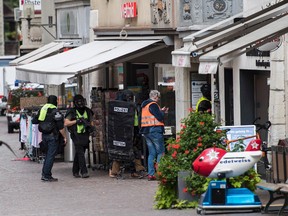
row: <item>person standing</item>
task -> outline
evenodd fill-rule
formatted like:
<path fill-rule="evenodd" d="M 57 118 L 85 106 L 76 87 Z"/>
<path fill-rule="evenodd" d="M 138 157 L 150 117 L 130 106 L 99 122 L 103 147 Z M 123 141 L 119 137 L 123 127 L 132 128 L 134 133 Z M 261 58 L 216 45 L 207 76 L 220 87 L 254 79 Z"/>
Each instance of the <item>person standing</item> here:
<path fill-rule="evenodd" d="M 59 180 L 53 177 L 51 171 L 54 163 L 55 157 L 58 151 L 60 133 L 63 137 L 64 141 L 64 146 L 67 141 L 65 132 L 64 127 L 64 120 L 62 115 L 57 108 L 57 97 L 54 95 L 50 95 L 48 98 L 47 103 L 44 105 L 33 119 L 32 124 L 38 124 L 39 131 L 42 132 L 42 140 L 45 144 L 47 148 L 45 159 L 43 164 L 41 180 L 45 182 L 54 182 Z"/>
<path fill-rule="evenodd" d="M 74 177 L 78 178 L 82 177 L 83 178 L 88 178 L 89 176 L 86 164 L 85 153 L 89 146 L 90 140 L 90 134 L 93 128 L 92 121 L 93 115 L 93 111 L 89 108 L 85 106 L 85 100 L 82 95 L 74 95 L 73 101 L 74 107 L 68 110 L 65 116 L 64 125 L 68 127 L 68 131 L 70 132 L 70 136 L 74 144 L 75 150 L 75 154 L 74 158 L 72 171 Z"/>
<path fill-rule="evenodd" d="M 140 149 L 141 142 L 138 136 L 139 134 L 139 127 L 138 114 L 136 104 L 135 105 L 134 127 L 133 136 L 133 151 L 135 159 L 134 159 L 132 163 L 134 168 L 131 167 L 131 177 L 139 178 L 140 179 L 146 176 L 145 168 L 142 164 L 141 160 L 142 154 L 141 147 Z M 134 95 L 132 91 L 130 90 L 125 90 L 118 96 L 117 100 L 122 101 L 133 103 Z M 109 176 L 113 178 L 118 176 L 119 172 L 120 174 L 121 161 L 114 160 L 112 163 L 112 167 L 109 173 Z"/>
<path fill-rule="evenodd" d="M 167 113 L 169 108 L 163 107 L 161 109 L 157 102 L 159 101 L 160 97 L 160 92 L 156 90 L 151 90 L 149 94 L 149 99 L 145 100 L 141 105 L 142 110 L 141 113 L 141 127 L 140 132 L 144 137 L 146 141 L 146 144 L 148 148 L 148 181 L 156 180 L 155 173 L 154 161 L 156 158 L 156 165 L 159 163 L 161 158 L 165 151 L 164 142 L 164 113 Z"/>
<path fill-rule="evenodd" d="M 196 105 L 196 112 L 207 112 L 211 114 L 212 112 L 211 95 L 211 86 L 208 84 L 203 84 L 200 89 L 202 94 L 202 96 L 198 101 Z"/>

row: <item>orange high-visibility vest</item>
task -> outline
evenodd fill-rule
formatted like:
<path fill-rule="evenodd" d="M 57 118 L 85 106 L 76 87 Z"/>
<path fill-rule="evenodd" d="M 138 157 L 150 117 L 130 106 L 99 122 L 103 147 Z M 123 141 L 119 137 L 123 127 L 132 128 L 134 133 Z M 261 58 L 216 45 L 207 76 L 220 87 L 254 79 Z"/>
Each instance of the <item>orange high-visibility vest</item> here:
<path fill-rule="evenodd" d="M 164 126 L 164 123 L 157 120 L 154 115 L 153 116 L 149 110 L 150 105 L 153 104 L 157 104 L 157 105 L 159 108 L 160 109 L 159 105 L 155 102 L 150 102 L 150 103 L 146 105 L 146 106 L 142 108 L 141 121 L 141 127 L 159 126 Z"/>

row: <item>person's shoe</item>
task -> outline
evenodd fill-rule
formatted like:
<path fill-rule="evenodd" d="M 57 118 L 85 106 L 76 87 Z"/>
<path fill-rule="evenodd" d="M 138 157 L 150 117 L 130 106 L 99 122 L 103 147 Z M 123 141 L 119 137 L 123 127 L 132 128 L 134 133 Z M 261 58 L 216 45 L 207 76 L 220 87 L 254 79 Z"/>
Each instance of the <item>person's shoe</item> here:
<path fill-rule="evenodd" d="M 148 173 L 144 170 L 142 170 L 138 172 L 141 177 L 143 178 L 148 176 Z"/>
<path fill-rule="evenodd" d="M 112 173 L 112 171 L 113 170 L 109 169 L 109 177 L 112 178 L 116 178 L 117 176 L 117 174 Z"/>
<path fill-rule="evenodd" d="M 75 173 L 72 175 L 76 178 L 80 178 L 81 176 L 80 177 L 79 173 Z"/>
<path fill-rule="evenodd" d="M 41 178 L 42 181 L 47 182 L 55 182 L 59 180 L 56 178 L 51 177 L 47 178 L 43 176 Z"/>
<path fill-rule="evenodd" d="M 82 178 L 89 178 L 89 177 L 88 173 L 84 173 L 83 175 L 82 173 Z"/>
<path fill-rule="evenodd" d="M 118 176 L 115 174 L 111 174 L 113 173 L 109 174 L 109 177 L 112 178 L 116 178 Z"/>
<path fill-rule="evenodd" d="M 148 181 L 152 181 L 156 180 L 156 177 L 154 176 L 148 175 Z"/>
<path fill-rule="evenodd" d="M 134 178 L 140 178 L 141 176 L 137 173 L 131 173 L 131 177 Z M 143 179 L 143 176 L 142 177 Z"/>

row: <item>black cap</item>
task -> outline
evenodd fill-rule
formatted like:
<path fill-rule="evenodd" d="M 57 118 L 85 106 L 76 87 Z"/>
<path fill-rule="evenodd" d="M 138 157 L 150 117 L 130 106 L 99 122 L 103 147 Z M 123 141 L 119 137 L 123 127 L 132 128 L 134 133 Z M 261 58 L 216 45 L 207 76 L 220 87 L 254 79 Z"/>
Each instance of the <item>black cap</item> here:
<path fill-rule="evenodd" d="M 75 95 L 73 99 L 73 104 L 74 102 L 75 107 L 79 108 L 83 108 L 85 105 L 85 101 L 83 96 L 79 94 Z"/>
<path fill-rule="evenodd" d="M 200 89 L 204 97 L 206 97 L 210 99 L 211 97 L 211 85 L 209 84 L 204 84 L 200 87 L 202 88 Z"/>
<path fill-rule="evenodd" d="M 57 96 L 53 95 L 49 95 L 51 96 L 48 96 L 47 103 L 53 104 L 53 105 L 57 106 Z"/>

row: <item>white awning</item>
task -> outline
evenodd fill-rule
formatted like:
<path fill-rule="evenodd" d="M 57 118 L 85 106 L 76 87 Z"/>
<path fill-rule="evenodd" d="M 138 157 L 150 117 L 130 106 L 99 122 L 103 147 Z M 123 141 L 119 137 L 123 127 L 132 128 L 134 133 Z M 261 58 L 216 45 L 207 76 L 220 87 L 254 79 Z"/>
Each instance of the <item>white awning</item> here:
<path fill-rule="evenodd" d="M 58 41 L 60 42 L 52 42 L 43 46 L 24 55 L 14 60 L 9 62 L 9 65 L 12 66 L 16 66 L 21 65 L 28 64 L 32 62 L 36 61 L 40 59 L 58 51 L 63 48 L 66 44 L 69 44 L 66 42 L 62 42 Z"/>
<path fill-rule="evenodd" d="M 221 64 L 229 61 L 238 56 L 250 50 L 258 47 L 288 32 L 288 15 L 286 15 L 250 33 L 232 41 L 222 46 L 204 54 L 200 56 L 199 61 L 200 62 L 199 69 L 199 73 L 203 74 L 212 73 L 212 74 L 217 72 L 217 67 L 215 67 L 215 63 L 218 65 L 219 62 Z"/>
<path fill-rule="evenodd" d="M 161 43 L 161 46 L 155 43 L 163 41 L 159 39 L 149 40 L 116 40 L 96 41 L 83 45 L 79 47 L 44 59 L 22 66 L 16 67 L 16 78 L 20 80 L 24 80 L 37 83 L 46 84 L 53 84 L 58 85 L 64 82 L 69 78 L 79 73 L 87 73 L 99 69 L 100 65 L 111 61 L 116 62 L 121 59 L 125 58 L 125 60 L 134 58 L 149 52 L 166 47 L 164 43 Z M 144 50 L 148 46 L 150 46 L 148 50 L 149 51 Z M 135 52 L 143 49 L 143 51 L 135 53 Z M 151 46 L 153 43 L 155 46 Z"/>

